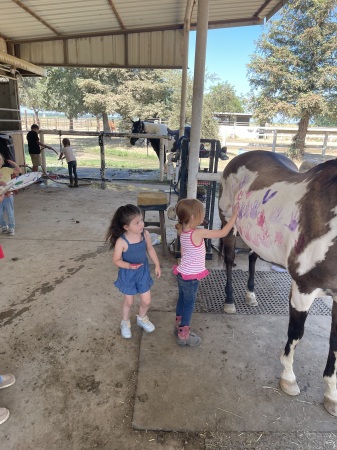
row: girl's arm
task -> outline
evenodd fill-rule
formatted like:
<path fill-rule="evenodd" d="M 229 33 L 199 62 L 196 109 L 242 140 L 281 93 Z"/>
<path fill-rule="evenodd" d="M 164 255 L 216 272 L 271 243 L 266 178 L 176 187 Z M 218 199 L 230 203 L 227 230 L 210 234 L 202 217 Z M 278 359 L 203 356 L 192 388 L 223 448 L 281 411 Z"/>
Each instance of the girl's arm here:
<path fill-rule="evenodd" d="M 234 225 L 237 217 L 238 212 L 237 208 L 233 208 L 233 214 L 225 226 L 220 230 L 210 230 L 203 228 L 199 228 L 194 231 L 192 236 L 194 245 L 200 245 L 203 239 L 207 238 L 212 239 L 221 238 L 227 236 L 229 232 L 230 232 Z"/>
<path fill-rule="evenodd" d="M 118 238 L 115 245 L 113 255 L 113 261 L 114 265 L 120 268 L 131 269 L 132 269 L 131 265 L 127 262 L 122 260 L 122 254 L 127 248 L 127 244 L 122 238 Z"/>
<path fill-rule="evenodd" d="M 65 156 L 63 152 L 61 150 L 61 152 L 58 159 L 60 160 L 65 158 Z"/>
<path fill-rule="evenodd" d="M 15 176 L 17 176 L 22 173 L 22 171 L 20 167 L 13 161 L 9 160 L 7 160 L 8 163 L 14 166 L 14 168 L 13 172 Z"/>
<path fill-rule="evenodd" d="M 153 247 L 150 236 L 149 232 L 145 230 L 144 233 L 146 241 L 147 252 L 150 257 L 150 258 L 155 265 L 155 272 L 158 279 L 161 275 L 161 271 L 160 264 L 158 257 L 154 248 Z"/>

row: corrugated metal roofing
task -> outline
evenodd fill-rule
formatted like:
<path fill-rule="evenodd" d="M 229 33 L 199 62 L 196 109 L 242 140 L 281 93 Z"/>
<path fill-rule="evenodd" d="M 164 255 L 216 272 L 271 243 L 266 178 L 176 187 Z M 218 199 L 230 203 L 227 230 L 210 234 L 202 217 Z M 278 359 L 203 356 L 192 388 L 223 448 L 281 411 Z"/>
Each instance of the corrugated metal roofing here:
<path fill-rule="evenodd" d="M 192 29 L 196 27 L 197 19 L 197 2 L 189 0 L 26 0 L 1 0 L 0 36 L 5 40 L 12 54 L 36 64 L 47 65 L 92 65 L 129 67 L 133 66 L 146 67 L 182 67 L 182 46 L 183 30 L 187 4 L 192 1 L 194 5 L 190 19 Z M 287 0 L 209 0 L 209 28 L 216 28 L 260 24 L 282 6 Z"/>

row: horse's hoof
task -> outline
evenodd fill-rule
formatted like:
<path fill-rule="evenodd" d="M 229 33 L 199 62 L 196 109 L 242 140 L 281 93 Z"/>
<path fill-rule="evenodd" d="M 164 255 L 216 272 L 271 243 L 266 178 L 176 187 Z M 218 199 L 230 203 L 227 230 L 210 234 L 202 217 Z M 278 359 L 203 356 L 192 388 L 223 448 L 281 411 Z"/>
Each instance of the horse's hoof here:
<path fill-rule="evenodd" d="M 252 292 L 247 292 L 245 297 L 246 303 L 247 305 L 253 307 L 258 306 L 258 302 L 257 302 L 255 294 Z"/>
<path fill-rule="evenodd" d="M 330 399 L 324 396 L 324 406 L 328 413 L 329 413 L 334 416 L 337 416 L 337 402 Z"/>
<path fill-rule="evenodd" d="M 287 380 L 285 380 L 281 378 L 279 384 L 282 391 L 289 395 L 294 396 L 298 395 L 300 394 L 300 390 L 298 386 L 296 381 L 291 382 Z"/>
<path fill-rule="evenodd" d="M 224 312 L 228 314 L 235 314 L 236 312 L 236 308 L 234 303 L 232 304 L 226 304 L 225 302 L 224 308 Z"/>

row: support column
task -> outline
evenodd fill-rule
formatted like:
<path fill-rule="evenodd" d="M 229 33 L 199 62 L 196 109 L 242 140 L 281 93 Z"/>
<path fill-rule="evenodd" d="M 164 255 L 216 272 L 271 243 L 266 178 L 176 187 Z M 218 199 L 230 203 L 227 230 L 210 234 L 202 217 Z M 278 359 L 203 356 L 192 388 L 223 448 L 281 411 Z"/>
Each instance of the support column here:
<path fill-rule="evenodd" d="M 192 112 L 191 135 L 189 154 L 187 198 L 196 198 L 197 192 L 197 176 L 199 165 L 199 155 L 201 131 L 203 104 L 204 78 L 206 54 L 209 8 L 209 0 L 199 0 L 198 4 L 197 23 L 195 58 L 193 93 Z"/>
<path fill-rule="evenodd" d="M 185 18 L 184 25 L 183 48 L 183 60 L 182 73 L 181 96 L 180 121 L 179 130 L 179 137 L 184 136 L 184 130 L 186 118 L 186 109 L 187 87 L 188 63 L 189 34 L 190 30 L 190 23 L 194 0 L 188 0 L 186 8 Z"/>

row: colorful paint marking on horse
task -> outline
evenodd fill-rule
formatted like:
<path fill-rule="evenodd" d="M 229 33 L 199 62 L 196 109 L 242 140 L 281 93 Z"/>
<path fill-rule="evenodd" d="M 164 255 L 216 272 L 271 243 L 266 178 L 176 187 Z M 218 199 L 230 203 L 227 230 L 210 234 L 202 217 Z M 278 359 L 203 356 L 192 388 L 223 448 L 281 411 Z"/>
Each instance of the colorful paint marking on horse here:
<path fill-rule="evenodd" d="M 235 235 L 237 231 L 252 251 L 249 256 L 249 275 L 246 302 L 251 306 L 257 306 L 254 290 L 255 263 L 258 256 L 265 260 L 284 266 L 292 277 L 292 285 L 289 299 L 289 318 L 288 340 L 281 359 L 284 368 L 280 382 L 281 388 L 290 395 L 298 395 L 299 390 L 293 370 L 294 349 L 304 334 L 304 325 L 309 309 L 315 298 L 321 295 L 331 295 L 333 300 L 330 348 L 324 375 L 325 384 L 324 405 L 330 414 L 337 416 L 336 364 L 337 346 L 337 280 L 335 268 L 337 256 L 337 160 L 328 161 L 300 174 L 294 163 L 282 155 L 261 151 L 252 151 L 237 156 L 227 166 L 222 175 L 219 200 L 219 211 L 223 225 L 231 215 L 233 205 L 237 205 L 239 211 L 235 229 L 220 243 L 224 253 L 227 274 L 225 312 L 235 313 L 232 283 L 232 271 L 235 255 Z"/>

